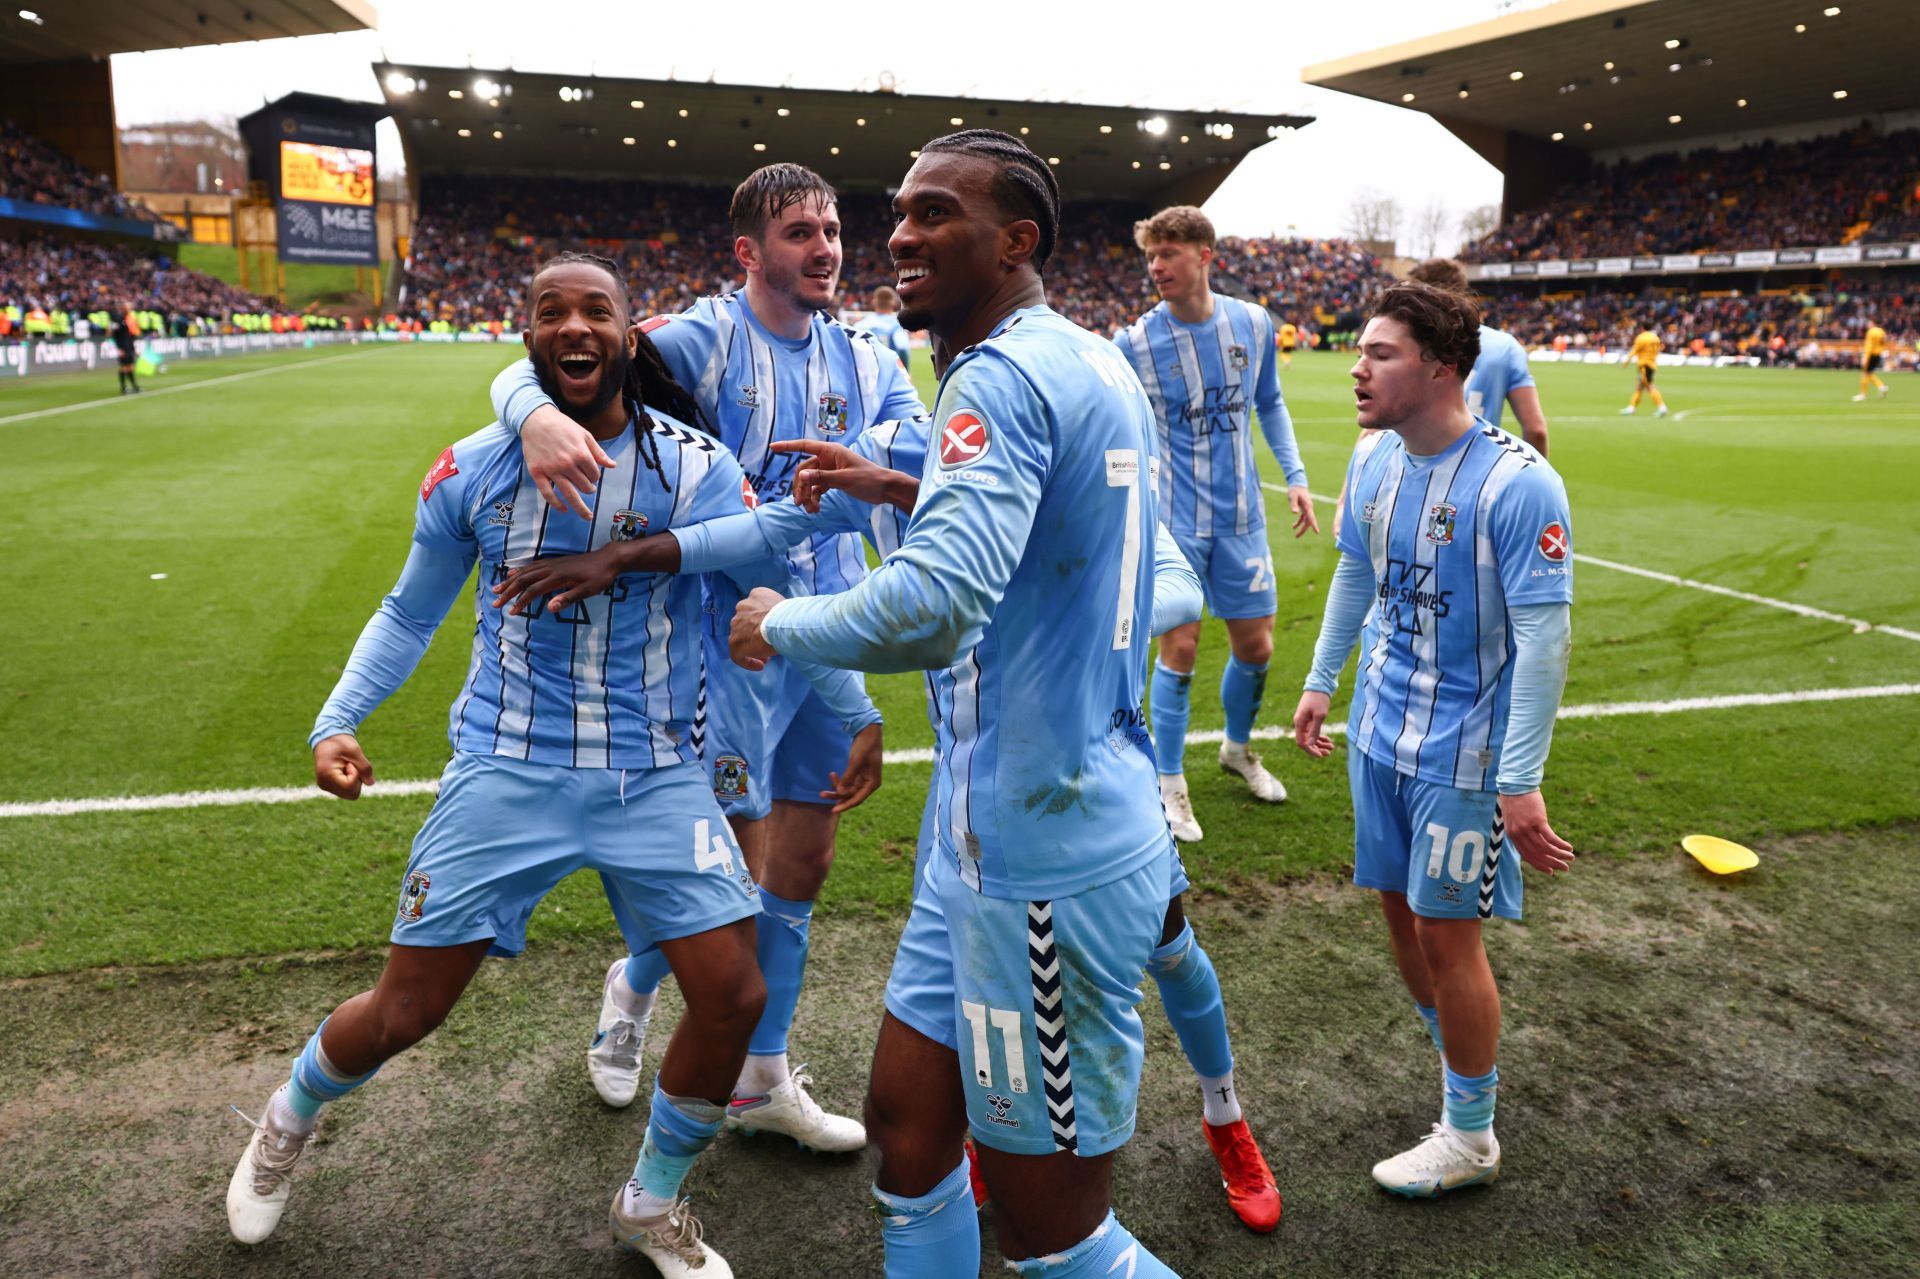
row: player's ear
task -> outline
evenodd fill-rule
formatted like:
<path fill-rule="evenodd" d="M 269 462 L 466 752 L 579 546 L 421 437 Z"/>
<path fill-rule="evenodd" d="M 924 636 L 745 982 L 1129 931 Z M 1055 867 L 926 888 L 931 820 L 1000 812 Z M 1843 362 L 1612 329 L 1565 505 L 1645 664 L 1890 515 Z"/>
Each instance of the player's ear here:
<path fill-rule="evenodd" d="M 750 236 L 737 236 L 734 243 L 735 256 L 741 267 L 751 273 L 757 271 L 760 265 L 759 246 Z"/>
<path fill-rule="evenodd" d="M 533 350 L 533 337 L 531 328 L 522 328 L 521 335 L 523 345 L 530 355 Z"/>
<path fill-rule="evenodd" d="M 1038 248 L 1040 237 L 1040 230 L 1036 222 L 1030 219 L 1018 219 L 1003 227 L 1001 260 L 1009 269 L 1015 269 L 1027 263 Z"/>
<path fill-rule="evenodd" d="M 630 360 L 636 358 L 640 329 L 637 323 L 630 323 L 625 332 L 625 343 L 627 356 Z"/>

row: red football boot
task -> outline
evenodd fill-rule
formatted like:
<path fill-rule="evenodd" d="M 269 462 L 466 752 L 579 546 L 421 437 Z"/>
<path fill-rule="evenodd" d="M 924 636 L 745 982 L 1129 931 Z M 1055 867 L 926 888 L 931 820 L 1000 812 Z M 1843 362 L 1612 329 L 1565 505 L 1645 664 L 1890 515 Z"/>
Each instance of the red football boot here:
<path fill-rule="evenodd" d="M 1220 1166 L 1229 1203 L 1234 1212 L 1249 1229 L 1262 1233 L 1272 1232 L 1277 1226 L 1282 1212 L 1281 1197 L 1270 1169 L 1243 1118 L 1228 1125 L 1219 1126 L 1203 1123 L 1205 1137 Z"/>

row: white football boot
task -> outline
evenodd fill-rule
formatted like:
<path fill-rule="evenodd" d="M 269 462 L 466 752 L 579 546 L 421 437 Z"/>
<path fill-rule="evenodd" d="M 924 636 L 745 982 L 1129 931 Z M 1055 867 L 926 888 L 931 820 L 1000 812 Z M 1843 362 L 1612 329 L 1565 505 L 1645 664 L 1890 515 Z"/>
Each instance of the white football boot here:
<path fill-rule="evenodd" d="M 725 1120 L 727 1128 L 749 1135 L 764 1131 L 785 1134 L 809 1150 L 826 1153 L 844 1153 L 861 1150 L 866 1144 L 866 1130 L 860 1121 L 827 1113 L 807 1094 L 804 1085 L 812 1082 L 803 1065 L 763 1097 L 734 1097 L 728 1105 Z"/>
<path fill-rule="evenodd" d="M 1669 416 L 1670 410 L 1668 406 L 1664 403 L 1658 406 L 1654 415 L 1657 418 L 1663 418 Z"/>
<path fill-rule="evenodd" d="M 231 1177 L 226 1198 L 226 1208 L 231 1233 L 239 1243 L 260 1244 L 272 1234 L 282 1216 L 289 1196 L 288 1175 L 313 1135 L 279 1128 L 273 1122 L 273 1100 L 271 1096 L 259 1121 L 247 1120 L 253 1127 L 251 1138 Z"/>
<path fill-rule="evenodd" d="M 1376 1164 L 1372 1170 L 1372 1178 L 1387 1191 L 1407 1197 L 1434 1197 L 1444 1192 L 1497 1180 L 1501 1170 L 1501 1157 L 1498 1143 L 1489 1130 L 1490 1147 L 1484 1155 L 1469 1145 L 1451 1128 L 1444 1124 L 1435 1124 L 1429 1134 L 1416 1147 Z"/>
<path fill-rule="evenodd" d="M 627 963 L 624 958 L 615 961 L 608 971 L 595 1034 L 587 1052 L 588 1069 L 595 1091 L 609 1107 L 624 1108 L 635 1099 L 640 1081 L 642 1052 L 648 1020 L 635 1020 L 615 1003 L 612 992 L 614 980 Z"/>
<path fill-rule="evenodd" d="M 1287 800 L 1287 791 L 1284 785 L 1265 768 L 1260 757 L 1242 744 L 1223 741 L 1219 756 L 1219 764 L 1223 771 L 1240 776 L 1248 785 L 1255 798 L 1268 803 L 1279 803 Z"/>
<path fill-rule="evenodd" d="M 622 1211 L 625 1186 L 616 1194 L 610 1209 L 609 1222 L 615 1240 L 619 1247 L 646 1257 L 657 1268 L 664 1279 L 733 1279 L 733 1272 L 727 1262 L 703 1242 L 703 1224 L 692 1214 L 689 1200 L 681 1199 L 662 1217 L 646 1220 L 625 1216 Z"/>
<path fill-rule="evenodd" d="M 1163 774 L 1158 775 L 1163 807 L 1173 838 L 1182 843 L 1197 843 L 1204 837 L 1194 812 L 1184 774 Z"/>

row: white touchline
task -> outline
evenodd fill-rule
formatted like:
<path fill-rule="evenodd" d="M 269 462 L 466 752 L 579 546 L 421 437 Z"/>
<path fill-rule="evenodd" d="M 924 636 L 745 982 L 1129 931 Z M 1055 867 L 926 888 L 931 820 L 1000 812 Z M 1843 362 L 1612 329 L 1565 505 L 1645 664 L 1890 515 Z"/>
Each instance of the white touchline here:
<path fill-rule="evenodd" d="M 0 804 L 0 819 L 134 812 L 259 804 L 286 804 L 331 798 L 315 788 L 290 786 L 198 791 L 142 796 L 103 797 Z M 1920 683 L 1713 696 L 1662 701 L 1589 703 L 1561 707 L 1556 718 L 1563 720 L 1670 714 L 1788 704 L 1920 696 Z M 363 792 L 365 798 L 407 797 L 435 793 L 438 786 L 436 778 L 377 783 Z M 931 748 L 886 751 L 883 762 L 888 765 L 919 765 L 933 762 Z M 1256 729 L 1251 736 L 1259 741 L 1290 738 L 1291 728 L 1276 725 Z M 1220 743 L 1224 735 L 1219 729 L 1188 733 L 1188 746 Z M 1339 721 L 1325 726 L 1328 735 L 1344 735 L 1347 725 Z"/>
<path fill-rule="evenodd" d="M 140 395 L 119 395 L 52 407 L 0 418 L 0 425 L 8 424 L 108 405 L 147 401 L 150 397 L 196 390 L 225 383 L 299 369 L 311 368 L 337 361 L 373 353 L 381 347 L 307 360 L 303 360 L 201 380 L 142 391 Z"/>
<path fill-rule="evenodd" d="M 1920 632 L 1868 621 L 1829 611 L 1605 559 L 1576 551 L 1574 561 L 1607 569 L 1795 613 L 1801 616 L 1847 625 L 1857 634 L 1876 632 L 1920 642 Z M 1264 480 L 1261 485 L 1266 490 L 1285 494 L 1286 488 Z M 1338 499 L 1312 493 L 1313 500 L 1329 505 L 1335 505 Z"/>

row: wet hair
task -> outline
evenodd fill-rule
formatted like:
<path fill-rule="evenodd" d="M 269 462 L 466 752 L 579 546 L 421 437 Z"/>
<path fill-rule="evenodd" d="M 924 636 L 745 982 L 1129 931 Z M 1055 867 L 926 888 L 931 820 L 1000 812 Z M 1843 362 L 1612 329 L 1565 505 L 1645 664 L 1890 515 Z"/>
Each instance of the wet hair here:
<path fill-rule="evenodd" d="M 1477 301 L 1470 295 L 1416 280 L 1402 280 L 1380 291 L 1370 312 L 1373 318 L 1389 317 L 1401 321 L 1415 339 L 1423 359 L 1432 359 L 1454 368 L 1458 378 L 1465 381 L 1479 355 L 1481 311 Z"/>
<path fill-rule="evenodd" d="M 1203 211 L 1195 206 L 1174 206 L 1160 210 L 1149 218 L 1135 223 L 1133 232 L 1136 245 L 1144 250 L 1158 243 L 1189 244 L 1204 248 L 1213 248 L 1216 241 L 1215 227 Z"/>
<path fill-rule="evenodd" d="M 1030 260 L 1037 272 L 1043 268 L 1057 244 L 1060 222 L 1060 190 L 1049 165 L 1018 138 L 997 130 L 966 129 L 928 141 L 921 148 L 921 154 L 958 153 L 989 160 L 998 168 L 991 190 L 1003 213 L 1013 220 L 1026 219 L 1035 221 L 1040 231 L 1039 243 Z"/>
<path fill-rule="evenodd" d="M 1408 274 L 1409 279 L 1461 293 L 1471 292 L 1465 270 L 1459 262 L 1451 259 L 1434 258 L 1422 262 L 1411 268 Z"/>
<path fill-rule="evenodd" d="M 810 201 L 821 205 L 837 203 L 837 192 L 820 175 L 802 165 L 784 162 L 764 166 L 748 176 L 733 192 L 729 214 L 733 235 L 761 241 L 770 222 L 795 205 Z"/>
<path fill-rule="evenodd" d="M 676 380 L 647 334 L 639 330 L 620 393 L 630 415 L 650 418 L 646 411 L 649 407 L 676 419 L 694 429 L 709 435 L 714 434 L 696 399 Z M 615 261 L 595 254 L 565 251 L 545 260 L 535 271 L 534 279 L 554 268 L 569 265 L 586 265 L 604 272 L 615 284 L 614 294 L 629 322 L 632 311 L 624 276 Z M 645 464 L 654 470 L 664 489 L 670 490 L 653 431 L 637 431 L 637 446 Z M 536 290 L 528 288 L 530 308 Z"/>

